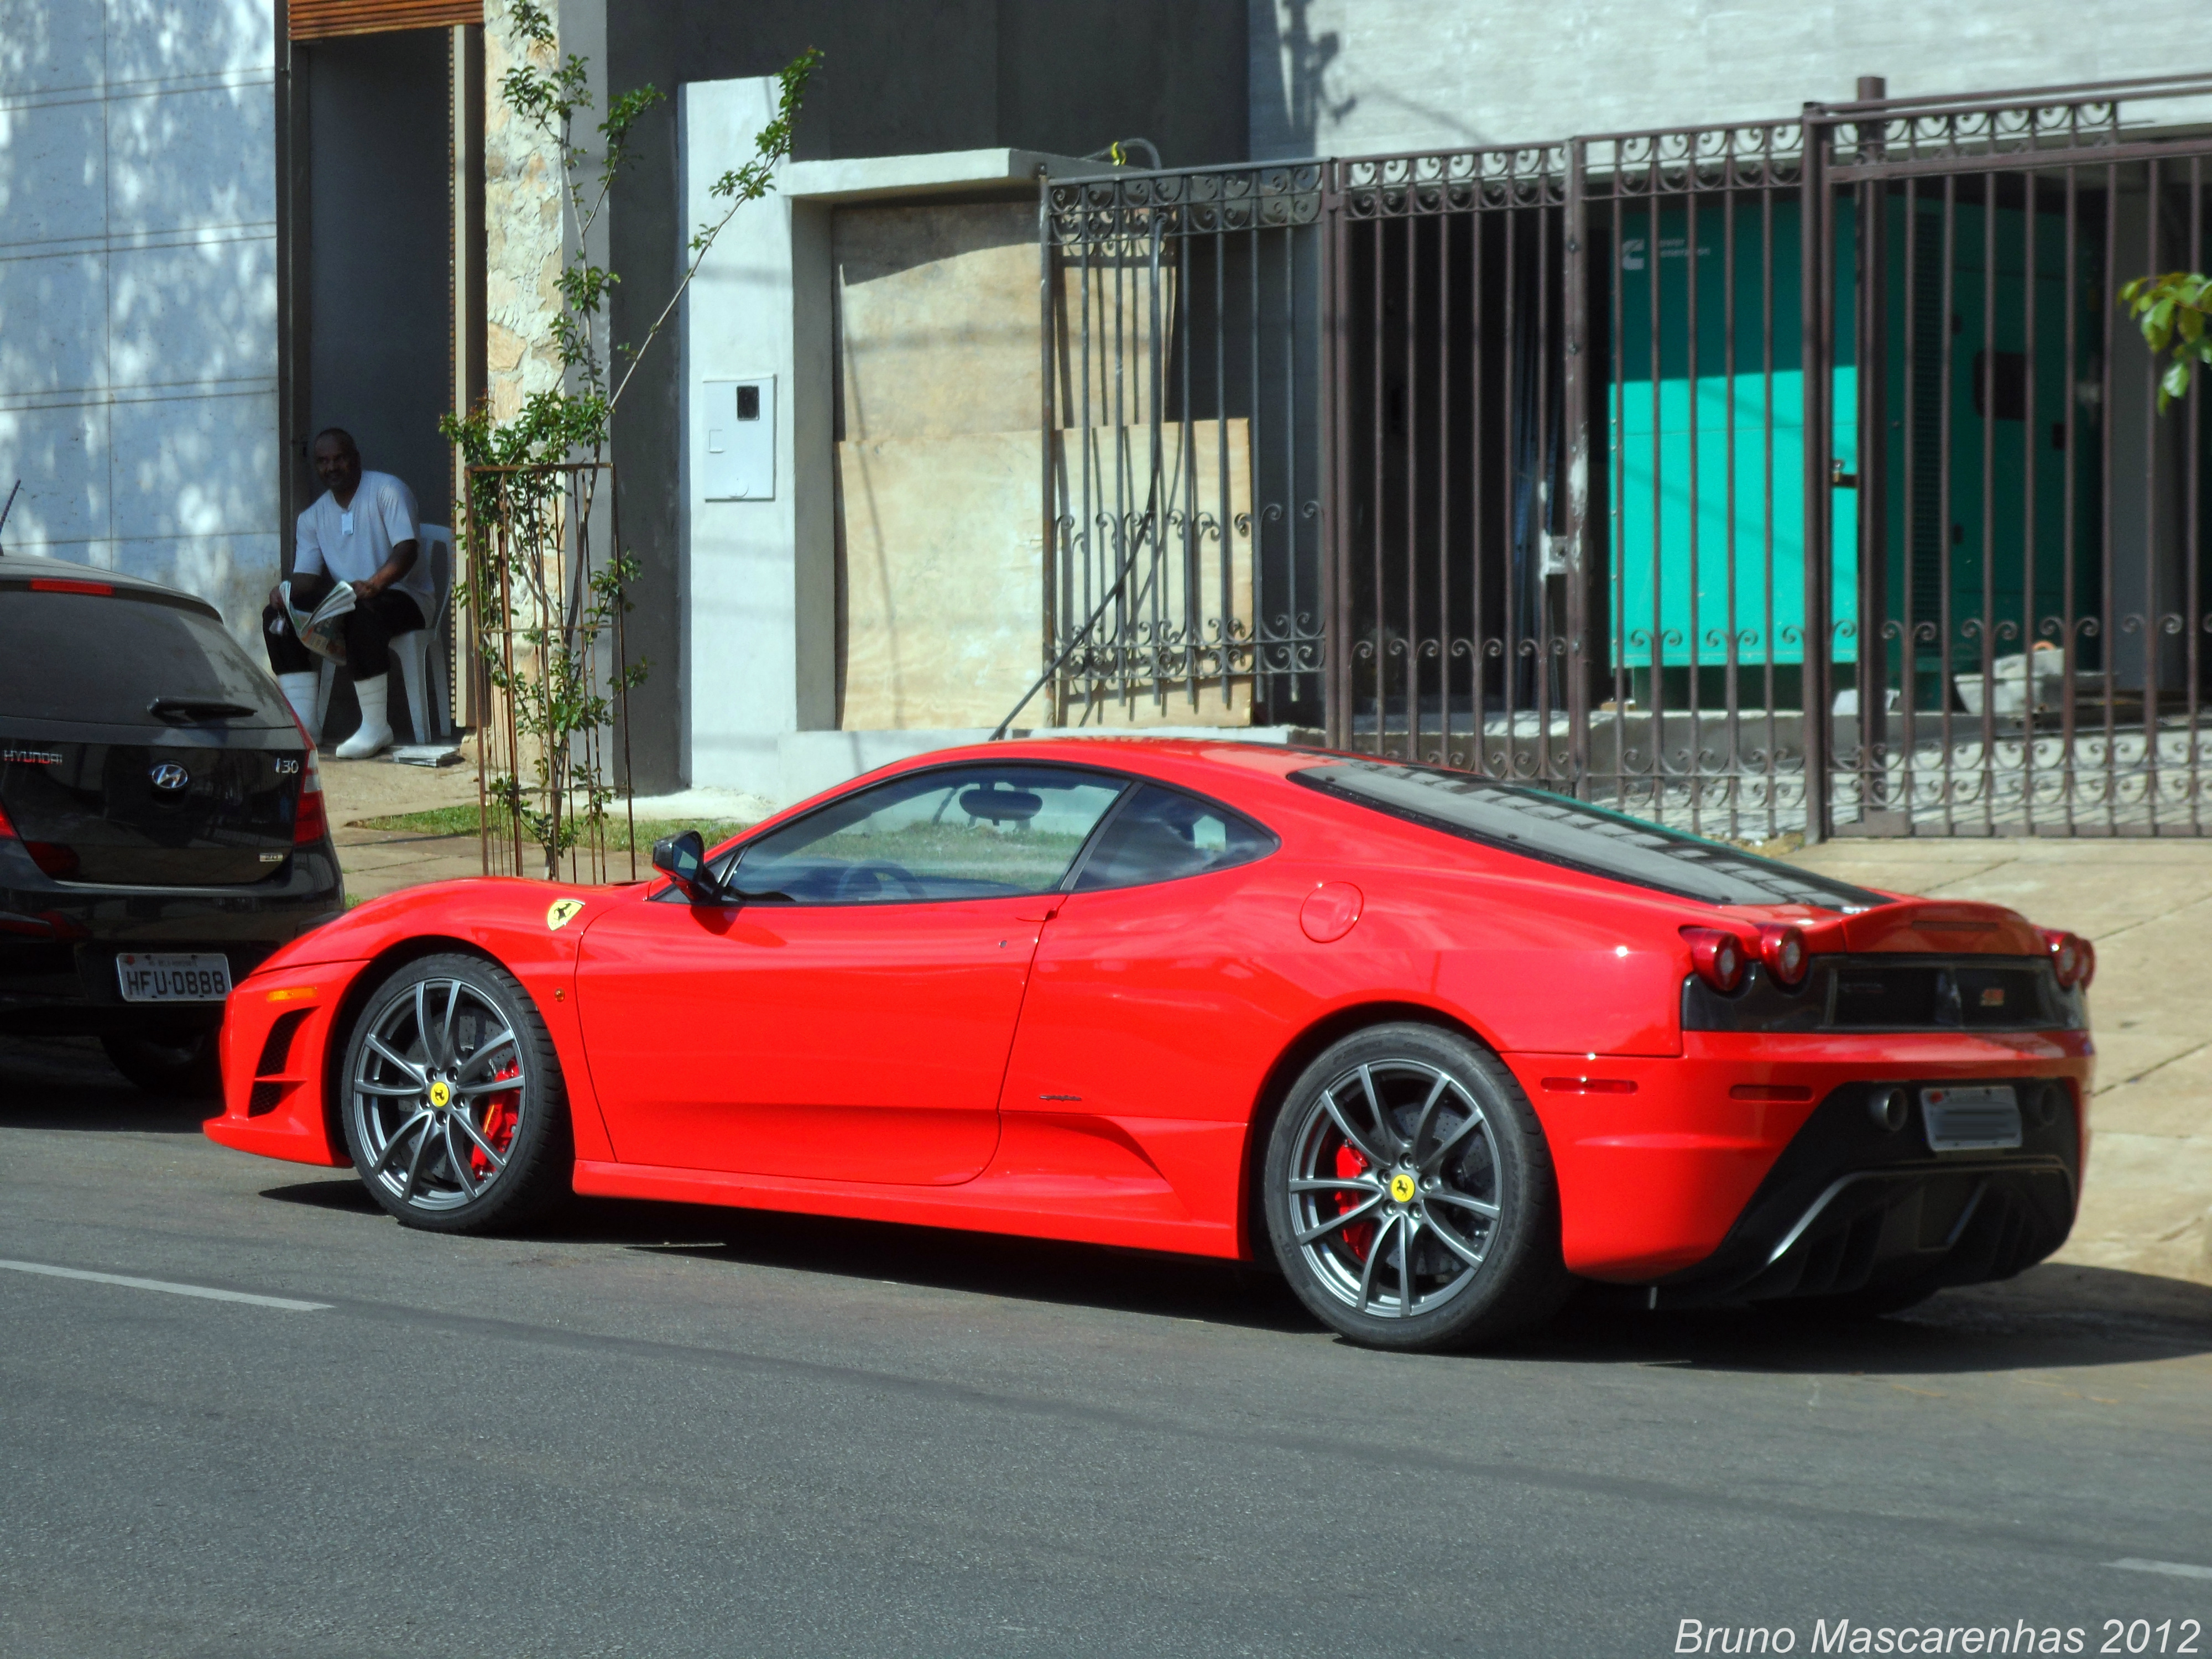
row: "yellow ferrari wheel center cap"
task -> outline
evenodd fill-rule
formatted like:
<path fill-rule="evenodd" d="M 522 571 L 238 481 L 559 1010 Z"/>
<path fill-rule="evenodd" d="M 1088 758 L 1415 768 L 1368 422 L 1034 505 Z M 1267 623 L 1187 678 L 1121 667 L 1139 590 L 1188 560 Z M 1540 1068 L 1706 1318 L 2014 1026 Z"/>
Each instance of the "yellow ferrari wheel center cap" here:
<path fill-rule="evenodd" d="M 441 1079 L 431 1084 L 428 1092 L 429 1103 L 435 1109 L 443 1109 L 450 1104 L 453 1096 L 452 1085 Z"/>
<path fill-rule="evenodd" d="M 1389 1193 L 1394 1200 L 1401 1205 L 1410 1203 L 1415 1196 L 1417 1188 L 1413 1176 L 1401 1172 L 1394 1176 L 1389 1184 Z"/>

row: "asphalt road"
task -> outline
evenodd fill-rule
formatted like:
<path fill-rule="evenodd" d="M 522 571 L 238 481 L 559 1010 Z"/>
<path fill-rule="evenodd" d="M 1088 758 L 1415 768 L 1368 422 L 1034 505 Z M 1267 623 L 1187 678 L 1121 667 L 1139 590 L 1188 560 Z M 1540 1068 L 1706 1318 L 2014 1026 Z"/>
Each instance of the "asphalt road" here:
<path fill-rule="evenodd" d="M 1822 1330 L 1771 1318 L 1581 1306 L 1543 1336 L 1483 1358 L 1401 1358 L 1346 1347 L 1310 1324 L 1281 1288 L 1209 1263 L 869 1225 L 606 1204 L 533 1236 L 470 1241 L 405 1231 L 374 1211 L 348 1175 L 253 1160 L 206 1142 L 192 1106 L 137 1096 L 86 1047 L 0 1039 L 0 1655 L 761 1655 L 1667 1654 L 1711 1628 L 1764 1627 L 1805 1654 L 1841 1620 L 1887 1626 L 2079 1631 L 2081 1652 L 2178 1652 L 2212 1615 L 2212 1291 L 2059 1267 L 1864 1327 Z M 24 1270 L 28 1265 L 319 1305 L 301 1309 Z"/>

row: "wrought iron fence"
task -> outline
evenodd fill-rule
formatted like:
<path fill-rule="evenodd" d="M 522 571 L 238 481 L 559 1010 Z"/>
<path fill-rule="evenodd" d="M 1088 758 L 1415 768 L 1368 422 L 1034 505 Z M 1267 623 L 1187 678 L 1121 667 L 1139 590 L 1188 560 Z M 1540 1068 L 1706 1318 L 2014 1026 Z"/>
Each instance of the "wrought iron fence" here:
<path fill-rule="evenodd" d="M 620 551 L 611 465 L 582 463 L 549 466 L 471 466 L 467 470 L 466 613 L 472 641 L 467 665 L 478 722 L 480 834 L 483 872 L 597 883 L 615 879 L 617 859 L 626 855 L 628 879 L 637 874 L 629 785 L 627 692 L 635 677 L 623 649 L 627 563 Z"/>
<path fill-rule="evenodd" d="M 2165 418 L 2154 414 L 2156 365 L 2114 299 L 2129 276 L 2204 264 L 2212 75 L 1957 99 L 1812 105 L 1790 119 L 1308 164 L 1049 182 L 1042 210 L 1054 398 L 1047 470 L 1053 644 L 1069 651 L 1061 715 L 1234 702 L 1249 672 L 1250 718 L 1324 719 L 1332 743 L 1531 781 L 1704 832 L 1754 841 L 1781 835 L 2205 832 L 2206 437 L 2202 382 Z M 1276 535 L 1244 551 L 1231 532 L 1246 514 Z"/>
<path fill-rule="evenodd" d="M 1310 164 L 1046 180 L 1041 202 L 1047 401 L 1044 516 L 1050 531 L 1047 576 L 1048 660 L 1054 660 L 1054 723 L 1320 724 L 1323 670 L 1318 422 L 1318 240 L 1324 169 Z"/>

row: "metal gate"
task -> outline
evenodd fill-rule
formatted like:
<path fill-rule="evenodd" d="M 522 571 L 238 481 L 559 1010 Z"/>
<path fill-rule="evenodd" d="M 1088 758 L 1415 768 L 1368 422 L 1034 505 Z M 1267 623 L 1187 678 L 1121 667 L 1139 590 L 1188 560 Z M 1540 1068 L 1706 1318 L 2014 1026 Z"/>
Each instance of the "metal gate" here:
<path fill-rule="evenodd" d="M 1322 702 L 1323 592 L 1318 435 L 1320 229 L 1327 167 L 1321 164 L 1115 174 L 1092 179 L 1046 181 L 1042 203 L 1047 658 L 1053 672 L 1054 724 L 1320 725 Z"/>
<path fill-rule="evenodd" d="M 2155 365 L 2112 296 L 2130 276 L 2204 264 L 2208 138 L 2170 133 L 2203 115 L 2212 76 L 1960 99 L 1808 106 L 1802 118 L 1310 165 L 1051 183 L 1046 191 L 1047 319 L 1056 398 L 1046 479 L 1056 551 L 1048 602 L 1064 719 L 1211 705 L 1214 721 L 1324 722 L 1334 744 L 1527 780 L 1711 835 L 2204 833 L 2204 392 L 2155 415 Z"/>

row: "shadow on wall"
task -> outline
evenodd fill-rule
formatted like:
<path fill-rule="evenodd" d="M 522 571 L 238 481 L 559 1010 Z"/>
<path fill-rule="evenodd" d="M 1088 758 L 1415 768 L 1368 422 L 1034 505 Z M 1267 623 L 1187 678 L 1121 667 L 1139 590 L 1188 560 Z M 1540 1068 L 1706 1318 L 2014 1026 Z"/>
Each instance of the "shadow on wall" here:
<path fill-rule="evenodd" d="M 1249 46 L 1250 153 L 1255 159 L 1279 159 L 1316 155 L 1323 112 L 1332 124 L 1343 120 L 1358 105 L 1356 95 L 1332 100 L 1327 85 L 1329 71 L 1342 50 L 1340 36 L 1333 30 L 1314 36 L 1307 18 L 1314 0 L 1282 0 L 1254 8 Z"/>
<path fill-rule="evenodd" d="M 1250 129 L 1249 154 L 1256 160 L 1302 158 L 1346 150 L 1340 129 L 1364 100 L 1410 118 L 1388 125 L 1426 134 L 1417 147 L 1474 146 L 1493 142 L 1449 108 L 1427 104 L 1370 82 L 1357 93 L 1346 90 L 1346 42 L 1334 28 L 1316 31 L 1312 14 L 1319 5 L 1324 19 L 1332 15 L 1331 0 L 1265 0 L 1254 5 L 1249 42 Z M 1334 14 L 1349 18 L 1357 14 L 1344 0 L 1334 0 Z M 1370 146 L 1355 142 L 1350 149 L 1364 152 Z"/>
<path fill-rule="evenodd" d="M 0 497 L 21 477 L 23 488 L 0 538 L 9 550 L 120 569 L 197 592 L 216 603 L 242 640 L 254 636 L 261 599 L 276 568 L 272 12 L 257 0 L 112 0 L 110 4 L 8 5 L 0 33 Z"/>

